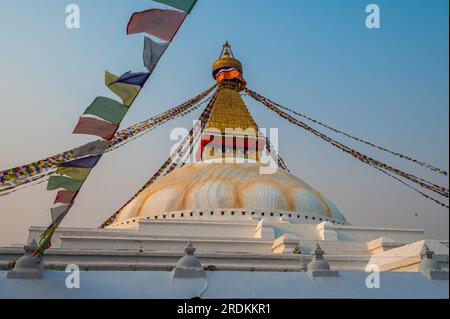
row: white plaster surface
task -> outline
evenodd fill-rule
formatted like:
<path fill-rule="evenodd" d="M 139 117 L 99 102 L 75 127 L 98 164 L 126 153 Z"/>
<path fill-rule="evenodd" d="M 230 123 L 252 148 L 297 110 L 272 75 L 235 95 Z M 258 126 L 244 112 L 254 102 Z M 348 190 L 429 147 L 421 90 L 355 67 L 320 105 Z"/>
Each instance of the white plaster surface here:
<path fill-rule="evenodd" d="M 65 285 L 65 281 L 68 274 L 62 271 L 45 271 L 43 280 L 27 280 L 7 279 L 5 271 L 0 271 L 0 299 L 17 298 L 82 298 L 124 298 L 153 299 L 158 298 L 181 299 L 187 299 L 199 296 L 204 299 L 215 298 L 288 298 L 296 299 L 309 298 L 403 298 L 407 299 L 428 298 L 449 298 L 449 280 L 429 280 L 421 273 L 381 273 L 380 288 L 367 289 L 365 283 L 368 273 L 349 271 L 339 271 L 339 277 L 310 278 L 306 272 L 261 272 L 227 271 L 206 272 L 206 278 L 188 279 L 174 279 L 169 271 L 96 271 L 80 272 L 80 289 L 68 289 Z M 199 295 L 202 290 L 203 294 Z"/>

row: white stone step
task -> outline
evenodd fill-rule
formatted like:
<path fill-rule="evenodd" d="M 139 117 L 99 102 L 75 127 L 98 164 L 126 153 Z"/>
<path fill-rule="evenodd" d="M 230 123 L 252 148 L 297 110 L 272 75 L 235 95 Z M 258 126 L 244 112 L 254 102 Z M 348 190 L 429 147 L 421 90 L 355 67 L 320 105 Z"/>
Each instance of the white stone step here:
<path fill-rule="evenodd" d="M 254 238 L 257 225 L 257 222 L 240 222 L 218 221 L 205 221 L 173 220 L 141 220 L 139 224 L 139 233 L 143 235 L 168 236 L 200 237 L 211 238 Z"/>
<path fill-rule="evenodd" d="M 265 253 L 271 253 L 272 241 L 267 241 L 255 239 L 243 239 L 239 240 L 231 239 L 193 239 L 188 237 L 180 238 L 169 238 L 157 237 L 153 238 L 143 237 L 123 237 L 91 236 L 68 236 L 64 235 L 60 237 L 61 243 L 60 247 L 64 249 L 94 250 L 107 250 L 111 249 L 124 250 L 137 250 L 141 248 L 148 251 L 170 251 L 179 252 L 183 251 L 187 242 L 191 239 L 198 252 L 242 252 Z"/>

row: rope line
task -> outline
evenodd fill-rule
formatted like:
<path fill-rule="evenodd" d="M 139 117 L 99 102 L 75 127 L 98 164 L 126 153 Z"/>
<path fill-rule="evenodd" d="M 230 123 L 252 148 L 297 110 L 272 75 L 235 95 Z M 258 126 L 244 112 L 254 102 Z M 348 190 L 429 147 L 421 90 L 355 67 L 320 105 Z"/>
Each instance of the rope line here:
<path fill-rule="evenodd" d="M 11 194 L 31 187 L 37 185 L 41 184 L 47 181 L 49 176 L 53 175 L 57 171 L 49 171 L 51 172 L 47 172 L 42 175 L 36 176 L 27 181 L 27 185 L 20 187 L 21 185 L 16 186 L 18 187 L 10 187 L 1 191 L 0 196 L 1 197 L 3 197 Z M 43 180 L 41 179 L 44 178 Z"/>
<path fill-rule="evenodd" d="M 342 151 L 351 155 L 361 161 L 371 166 L 375 166 L 377 167 L 398 175 L 440 195 L 448 198 L 449 194 L 446 188 L 418 178 L 411 174 L 407 173 L 367 156 L 344 145 L 334 140 L 297 119 L 296 119 L 279 109 L 262 96 L 248 89 L 244 89 L 247 94 L 251 97 L 279 115 L 281 117 L 287 120 L 291 123 L 301 127 L 333 145 Z"/>
<path fill-rule="evenodd" d="M 352 139 L 370 146 L 391 154 L 401 158 L 415 163 L 420 166 L 425 167 L 433 171 L 443 175 L 448 176 L 448 172 L 442 169 L 436 167 L 423 161 L 415 159 L 410 156 L 394 151 L 367 141 L 340 130 L 334 128 L 324 123 L 314 119 L 306 115 L 293 110 L 289 108 L 279 104 L 267 98 L 265 98 L 268 102 L 280 108 L 290 112 L 296 115 L 306 119 L 319 125 L 337 133 L 345 136 Z M 251 91 L 252 93 L 257 94 L 256 92 Z"/>
<path fill-rule="evenodd" d="M 440 205 L 444 207 L 449 208 L 449 205 L 446 204 L 436 199 L 421 191 L 413 186 L 409 184 L 397 177 L 391 174 L 385 170 L 376 166 L 369 164 L 369 165 L 383 173 L 394 179 L 411 189 L 420 194 L 426 198 L 431 200 Z"/>
<path fill-rule="evenodd" d="M 272 144 L 271 145 L 270 141 L 268 137 L 266 137 L 266 147 L 267 151 L 271 154 L 272 158 L 277 162 L 279 167 L 280 167 L 287 172 L 290 172 L 285 162 L 281 157 L 278 152 L 275 151 Z"/>

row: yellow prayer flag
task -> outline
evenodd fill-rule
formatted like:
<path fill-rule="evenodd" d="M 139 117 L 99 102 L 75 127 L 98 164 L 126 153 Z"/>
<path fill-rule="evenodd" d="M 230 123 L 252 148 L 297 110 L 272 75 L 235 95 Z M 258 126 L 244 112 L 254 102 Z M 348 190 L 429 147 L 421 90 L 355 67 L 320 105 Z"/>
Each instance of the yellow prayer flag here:
<path fill-rule="evenodd" d="M 58 167 L 57 172 L 57 174 L 64 175 L 68 176 L 77 180 L 85 180 L 88 176 L 92 168 L 69 167 Z"/>
<path fill-rule="evenodd" d="M 130 107 L 136 97 L 139 93 L 141 89 L 140 87 L 135 85 L 123 83 L 114 83 L 120 78 L 115 75 L 107 71 L 105 73 L 105 85 L 114 93 L 121 98 L 124 106 Z"/>

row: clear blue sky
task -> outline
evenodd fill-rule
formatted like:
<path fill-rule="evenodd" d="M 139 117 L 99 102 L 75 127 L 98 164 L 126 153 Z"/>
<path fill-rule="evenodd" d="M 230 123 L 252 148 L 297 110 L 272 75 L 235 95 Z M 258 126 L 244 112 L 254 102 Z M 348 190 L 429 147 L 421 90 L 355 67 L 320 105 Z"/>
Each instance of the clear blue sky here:
<path fill-rule="evenodd" d="M 394 1 L 326 0 L 199 0 L 197 6 L 185 23 L 123 123 L 123 127 L 163 111 L 191 97 L 212 85 L 211 64 L 218 55 L 225 39 L 232 44 L 235 55 L 242 61 L 249 87 L 281 103 L 337 127 L 380 144 L 448 169 L 449 154 L 448 35 L 448 0 L 398 0 Z M 144 70 L 141 61 L 143 35 L 126 36 L 125 27 L 132 12 L 162 6 L 149 0 L 122 1 L 118 0 L 33 0 L 0 2 L 0 91 L 2 99 L 0 110 L 0 170 L 30 162 L 79 145 L 92 138 L 70 134 L 78 117 L 97 95 L 111 95 L 103 85 L 103 73 L 106 69 L 116 73 Z M 425 228 L 428 237 L 448 238 L 448 211 L 423 198 L 396 182 L 340 152 L 308 133 L 283 121 L 253 102 L 246 100 L 260 127 L 279 127 L 281 153 L 293 173 L 329 197 L 354 225 L 369 226 Z M 169 131 L 176 126 L 189 126 L 196 115 L 167 125 L 105 157 L 88 180 L 64 225 L 94 227 L 120 207 L 154 172 L 167 157 L 170 148 Z M 46 192 L 43 184 L 0 199 L 0 244 L 23 242 L 29 225 L 46 225 L 50 218 L 49 210 L 55 193 Z M 375 157 L 446 185 L 448 180 L 384 154 L 377 153 L 363 146 L 340 139 Z M 365 7 L 373 1 L 381 7 L 381 30 L 370 30 L 365 27 Z M 68 30 L 65 26 L 65 6 L 70 3 L 79 4 L 81 11 L 81 30 Z"/>

